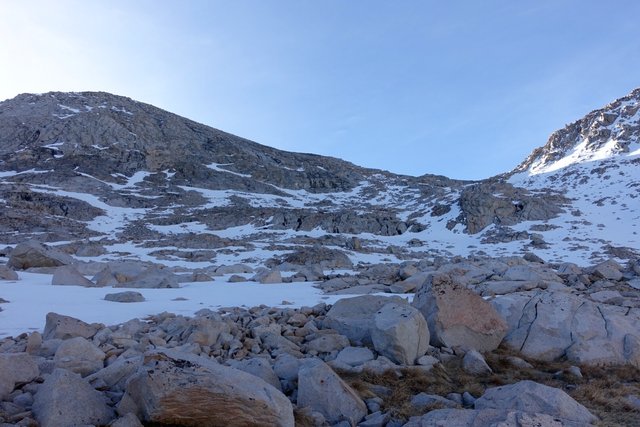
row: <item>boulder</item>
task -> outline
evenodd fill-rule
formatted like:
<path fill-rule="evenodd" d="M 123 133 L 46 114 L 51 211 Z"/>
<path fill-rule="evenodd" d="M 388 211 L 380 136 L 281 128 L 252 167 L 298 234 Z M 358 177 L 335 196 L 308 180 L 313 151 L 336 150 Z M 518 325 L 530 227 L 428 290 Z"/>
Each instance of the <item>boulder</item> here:
<path fill-rule="evenodd" d="M 346 347 L 340 351 L 336 357 L 335 361 L 341 364 L 345 364 L 351 366 L 359 366 L 374 359 L 374 355 L 372 351 L 365 347 Z"/>
<path fill-rule="evenodd" d="M 242 264 L 236 264 L 228 266 L 224 265 L 217 268 L 215 272 L 219 274 L 244 274 L 251 273 L 255 270 L 249 266 Z"/>
<path fill-rule="evenodd" d="M 302 247 L 284 257 L 283 262 L 296 265 L 308 265 L 318 266 L 323 269 L 353 269 L 353 264 L 347 255 L 340 250 L 327 248 L 319 245 L 316 245 L 311 247 Z"/>
<path fill-rule="evenodd" d="M 36 267 L 56 267 L 71 264 L 75 262 L 71 256 L 53 247 L 48 246 L 33 240 L 18 244 L 12 251 L 7 266 L 15 269 L 19 269 L 23 270 Z"/>
<path fill-rule="evenodd" d="M 111 286 L 123 288 L 179 288 L 179 277 L 173 273 L 156 265 L 150 265 L 138 262 L 128 261 L 122 262 L 111 262 L 93 277 L 93 281 L 99 286 Z"/>
<path fill-rule="evenodd" d="M 108 427 L 143 427 L 143 425 L 133 413 L 129 413 L 124 416 L 119 418 L 111 423 Z"/>
<path fill-rule="evenodd" d="M 89 324 L 73 317 L 62 315 L 51 312 L 46 315 L 46 321 L 42 339 L 47 340 L 55 338 L 60 339 L 66 339 L 76 337 L 90 338 L 94 336 L 98 330 L 105 326 L 98 324 Z"/>
<path fill-rule="evenodd" d="M 56 286 L 61 285 L 77 286 L 90 287 L 94 287 L 98 286 L 78 272 L 76 268 L 72 265 L 64 265 L 66 266 L 61 266 L 56 269 L 53 275 L 51 284 Z"/>
<path fill-rule="evenodd" d="M 366 405 L 353 389 L 344 382 L 329 366 L 319 359 L 308 359 L 303 362 L 298 373 L 298 397 L 297 404 L 299 408 L 308 407 L 312 410 L 321 413 L 330 424 L 336 424 L 342 421 L 346 421 L 355 426 L 367 413 Z"/>
<path fill-rule="evenodd" d="M 134 412 L 142 422 L 152 423 L 191 426 L 200 425 L 244 426 L 249 425 L 294 426 L 293 407 L 285 395 L 258 377 L 236 369 L 218 364 L 214 360 L 172 350 L 163 350 L 145 354 L 145 363 L 127 382 L 125 394 L 117 409 L 121 413 Z"/>
<path fill-rule="evenodd" d="M 327 313 L 323 322 L 324 327 L 336 330 L 341 334 L 347 336 L 353 345 L 372 345 L 371 334 L 371 329 L 374 322 L 374 318 L 378 310 L 387 303 L 394 302 L 400 304 L 409 304 L 400 297 L 391 297 L 366 295 L 350 298 L 345 298 L 337 301 Z"/>
<path fill-rule="evenodd" d="M 105 353 L 92 343 L 82 337 L 75 337 L 62 342 L 55 353 L 54 360 L 56 367 L 65 369 L 79 374 L 84 377 L 97 371 L 101 370 L 104 366 Z"/>
<path fill-rule="evenodd" d="M 94 425 L 107 425 L 114 417 L 113 411 L 107 404 L 102 394 L 94 389 L 88 382 L 79 375 L 63 369 L 55 369 L 38 389 L 34 399 L 33 412 L 41 426 L 48 427 Z"/>
<path fill-rule="evenodd" d="M 475 409 L 491 409 L 514 410 L 530 413 L 539 413 L 586 425 L 592 424 L 598 420 L 589 410 L 572 398 L 562 390 L 526 380 L 513 384 L 487 389 L 483 395 L 475 401 Z"/>
<path fill-rule="evenodd" d="M 470 350 L 466 352 L 463 358 L 462 365 L 464 371 L 473 375 L 487 375 L 493 372 L 482 355 L 482 354 L 475 350 Z"/>
<path fill-rule="evenodd" d="M 25 383 L 32 381 L 40 374 L 38 365 L 33 357 L 26 353 L 0 353 L 0 401 L 6 399 L 10 393 L 14 390 L 16 384 Z"/>
<path fill-rule="evenodd" d="M 428 427 L 437 426 L 474 427 L 495 426 L 560 427 L 586 427 L 587 425 L 578 423 L 563 421 L 557 419 L 549 415 L 536 413 L 531 413 L 520 411 L 513 411 L 494 409 L 473 410 L 469 409 L 437 409 L 419 417 L 412 417 L 403 427 Z"/>
<path fill-rule="evenodd" d="M 509 331 L 504 341 L 505 345 L 527 357 L 545 361 L 552 361 L 565 356 L 571 363 L 592 365 L 613 364 L 634 364 L 634 360 L 640 360 L 640 348 L 636 349 L 629 345 L 634 339 L 640 338 L 640 309 L 598 304 L 582 296 L 565 292 L 537 291 L 502 296 L 493 300 L 492 304 L 504 317 L 509 325 Z"/>
<path fill-rule="evenodd" d="M 275 268 L 271 270 L 267 270 L 259 271 L 251 280 L 264 284 L 269 284 L 282 283 L 282 277 L 279 269 Z"/>
<path fill-rule="evenodd" d="M 253 358 L 240 361 L 229 360 L 230 366 L 253 375 L 263 380 L 281 392 L 281 386 L 279 378 L 275 373 L 270 363 L 264 358 Z"/>
<path fill-rule="evenodd" d="M 143 360 L 141 356 L 136 356 L 128 358 L 120 357 L 107 366 L 92 374 L 86 377 L 87 381 L 92 384 L 101 384 L 112 391 L 123 391 L 127 380 L 132 375 L 142 366 Z"/>
<path fill-rule="evenodd" d="M 112 293 L 106 294 L 104 298 L 107 301 L 126 303 L 142 302 L 146 300 L 141 293 L 133 291 L 123 291 L 125 292 Z"/>
<path fill-rule="evenodd" d="M 377 311 L 371 331 L 372 342 L 376 351 L 398 364 L 411 365 L 415 363 L 416 359 L 425 354 L 428 348 L 430 336 L 426 320 L 418 310 L 406 304 L 388 303 Z"/>
<path fill-rule="evenodd" d="M 17 273 L 13 270 L 5 265 L 0 265 L 0 280 L 18 280 L 19 278 Z"/>
<path fill-rule="evenodd" d="M 215 313 L 207 316 L 197 316 L 190 321 L 187 329 L 183 332 L 182 336 L 185 337 L 187 342 L 198 344 L 202 346 L 213 346 L 218 340 L 221 334 L 228 333 L 230 332 L 230 328 L 228 324 L 222 320 L 222 318 L 219 314 Z"/>
<path fill-rule="evenodd" d="M 481 351 L 492 351 L 498 347 L 505 335 L 508 329 L 506 322 L 487 301 L 458 283 L 449 275 L 437 274 L 426 282 L 416 294 L 412 303 L 423 315 L 427 321 L 432 345 L 436 346 L 459 347 Z"/>
<path fill-rule="evenodd" d="M 598 277 L 608 280 L 615 281 L 620 281 L 623 277 L 622 266 L 613 260 L 609 260 L 596 265 L 593 268 L 593 273 Z"/>
<path fill-rule="evenodd" d="M 335 351 L 339 351 L 349 346 L 349 340 L 346 336 L 339 334 L 326 334 L 318 337 L 310 341 L 306 345 L 307 351 L 313 351 L 317 353 L 331 353 Z"/>

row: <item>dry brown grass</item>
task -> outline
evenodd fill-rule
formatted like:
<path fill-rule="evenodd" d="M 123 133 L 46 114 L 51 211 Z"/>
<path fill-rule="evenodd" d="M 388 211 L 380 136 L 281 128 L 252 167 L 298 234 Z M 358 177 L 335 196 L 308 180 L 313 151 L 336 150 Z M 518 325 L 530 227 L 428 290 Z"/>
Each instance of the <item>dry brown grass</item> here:
<path fill-rule="evenodd" d="M 341 373 L 341 375 L 364 399 L 376 396 L 371 386 L 384 386 L 390 390 L 389 395 L 380 395 L 384 402 L 383 408 L 392 412 L 395 417 L 405 420 L 412 416 L 423 414 L 428 411 L 417 409 L 410 405 L 411 398 L 421 392 L 443 396 L 453 392 L 458 393 L 468 392 L 477 397 L 481 396 L 487 388 L 514 383 L 523 380 L 531 380 L 563 390 L 601 419 L 600 426 L 640 426 L 640 412 L 628 404 L 625 399 L 630 394 L 640 395 L 640 370 L 629 366 L 619 367 L 581 367 L 583 379 L 562 375 L 555 375 L 572 365 L 566 362 L 540 362 L 526 360 L 533 365 L 533 369 L 517 369 L 506 360 L 513 353 L 501 348 L 494 352 L 484 356 L 495 373 L 485 376 L 474 376 L 462 371 L 460 359 L 456 359 L 441 365 L 437 365 L 430 373 L 414 369 L 404 369 L 400 378 L 392 373 L 379 374 L 365 373 L 357 375 Z"/>

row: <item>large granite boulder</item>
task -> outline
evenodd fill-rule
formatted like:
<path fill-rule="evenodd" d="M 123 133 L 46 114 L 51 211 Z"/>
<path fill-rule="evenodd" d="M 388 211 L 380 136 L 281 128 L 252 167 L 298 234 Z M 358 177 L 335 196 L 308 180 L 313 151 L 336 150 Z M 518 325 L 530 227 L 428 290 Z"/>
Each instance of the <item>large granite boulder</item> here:
<path fill-rule="evenodd" d="M 68 265 L 74 263 L 74 259 L 69 255 L 53 247 L 47 246 L 34 240 L 31 240 L 26 242 L 18 244 L 12 251 L 7 265 L 15 269 L 19 269 L 23 270 L 36 267 L 56 267 L 64 265 Z"/>
<path fill-rule="evenodd" d="M 107 405 L 106 400 L 102 394 L 94 389 L 88 382 L 79 375 L 63 369 L 55 369 L 52 374 L 48 376 L 44 383 L 39 387 L 34 399 L 33 412 L 40 425 L 44 427 L 76 426 L 89 425 L 107 425 L 114 417 L 114 411 Z"/>
<path fill-rule="evenodd" d="M 371 331 L 372 340 L 375 350 L 398 364 L 411 365 L 415 363 L 416 359 L 424 355 L 428 348 L 430 335 L 426 320 L 418 310 L 406 304 L 387 303 L 375 315 Z"/>
<path fill-rule="evenodd" d="M 0 265 L 0 280 L 18 280 L 19 278 L 18 274 L 13 270 L 5 265 Z"/>
<path fill-rule="evenodd" d="M 298 373 L 298 408 L 307 407 L 322 414 L 330 424 L 334 424 L 346 421 L 355 426 L 367 413 L 367 406 L 351 387 L 346 384 L 329 366 L 319 359 L 310 359 L 303 362 Z"/>
<path fill-rule="evenodd" d="M 531 413 L 540 413 L 550 415 L 554 417 L 586 425 L 593 423 L 598 419 L 589 410 L 561 390 L 531 381 L 521 381 L 517 383 L 487 389 L 483 395 L 475 401 L 474 409 L 492 409 L 515 410 Z"/>
<path fill-rule="evenodd" d="M 145 363 L 127 382 L 125 394 L 117 409 L 121 415 L 131 412 L 137 415 L 142 422 L 184 426 L 207 425 L 241 426 L 254 425 L 294 427 L 293 408 L 290 401 L 278 390 L 258 377 L 231 367 L 220 365 L 211 359 L 171 350 L 163 350 L 145 354 Z"/>
<path fill-rule="evenodd" d="M 504 342 L 509 347 L 528 357 L 540 360 L 551 361 L 564 357 L 573 363 L 594 365 L 609 364 L 631 364 L 640 367 L 640 344 L 640 313 L 640 309 L 597 303 L 581 296 L 565 292 L 533 291 L 502 296 L 495 299 L 492 303 L 508 322 L 509 330 Z"/>
<path fill-rule="evenodd" d="M 415 295 L 412 305 L 422 313 L 427 321 L 430 333 L 431 344 L 436 346 L 461 347 L 485 352 L 494 350 L 500 344 L 506 333 L 508 328 L 505 321 L 488 302 L 462 285 L 456 282 L 454 277 L 443 274 L 436 274 L 429 279 Z"/>
<path fill-rule="evenodd" d="M 36 378 L 39 374 L 39 368 L 34 358 L 30 355 L 26 353 L 2 353 L 0 356 L 0 400 L 5 400 L 13 390 L 16 384 L 29 382 Z"/>
<path fill-rule="evenodd" d="M 97 285 L 85 277 L 72 265 L 67 265 L 56 268 L 53 275 L 51 284 L 57 286 L 63 286 L 67 285 L 72 286 L 95 287 Z"/>
<path fill-rule="evenodd" d="M 104 326 L 99 324 L 89 324 L 78 319 L 71 317 L 51 312 L 46 315 L 46 321 L 44 331 L 42 336 L 44 340 L 53 339 L 66 339 L 76 337 L 91 338 Z"/>
<path fill-rule="evenodd" d="M 57 349 L 54 358 L 55 367 L 66 369 L 79 374 L 84 377 L 97 371 L 101 370 L 104 366 L 105 353 L 94 344 L 83 337 L 77 337 L 66 340 L 64 340 Z"/>
<path fill-rule="evenodd" d="M 350 298 L 345 298 L 337 301 L 327 313 L 323 323 L 324 327 L 336 330 L 341 334 L 347 336 L 353 345 L 372 345 L 371 334 L 371 330 L 374 323 L 374 319 L 378 310 L 388 303 L 395 302 L 393 303 L 409 305 L 406 301 L 399 297 L 391 297 L 366 295 Z"/>

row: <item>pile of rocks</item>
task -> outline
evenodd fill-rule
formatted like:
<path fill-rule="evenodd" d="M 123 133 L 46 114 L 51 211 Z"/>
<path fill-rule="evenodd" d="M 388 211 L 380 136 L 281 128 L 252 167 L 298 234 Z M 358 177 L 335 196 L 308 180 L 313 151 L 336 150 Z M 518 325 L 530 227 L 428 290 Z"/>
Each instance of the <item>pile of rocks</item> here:
<path fill-rule="evenodd" d="M 363 394 L 350 386 L 338 374 L 368 373 L 405 375 L 406 368 L 425 373 L 454 358 L 464 359 L 463 368 L 474 375 L 486 375 L 492 371 L 479 351 L 493 351 L 507 332 L 507 325 L 489 304 L 477 295 L 448 281 L 447 276 L 437 278 L 421 289 L 413 306 L 402 298 L 366 295 L 341 300 L 331 307 L 322 304 L 298 309 L 264 307 L 223 309 L 219 313 L 204 309 L 192 318 L 163 313 L 144 320 L 135 319 L 116 326 L 107 327 L 52 313 L 48 314 L 43 334 L 36 332 L 0 341 L 0 416 L 4 422 L 25 425 L 87 425 L 140 426 L 141 422 L 159 425 L 294 425 L 296 418 L 312 425 L 400 426 L 406 423 L 384 402 L 388 394 L 383 387 Z M 433 421 L 450 425 L 471 425 L 478 420 L 508 421 L 530 419 L 539 422 L 555 419 L 561 425 L 588 425 L 597 419 L 589 411 L 560 390 L 532 382 L 520 382 L 510 386 L 489 389 L 481 396 L 437 396 L 421 393 L 412 397 L 411 402 L 425 416 L 409 420 L 407 425 L 431 425 Z M 450 409 L 432 411 L 434 401 Z"/>

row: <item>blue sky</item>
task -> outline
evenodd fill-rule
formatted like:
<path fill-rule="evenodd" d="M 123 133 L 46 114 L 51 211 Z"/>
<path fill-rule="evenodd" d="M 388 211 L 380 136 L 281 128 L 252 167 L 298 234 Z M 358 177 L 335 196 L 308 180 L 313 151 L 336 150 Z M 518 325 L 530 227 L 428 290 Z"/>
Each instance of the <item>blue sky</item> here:
<path fill-rule="evenodd" d="M 639 1 L 546 0 L 524 1 L 467 0 L 454 2 L 349 0 L 119 1 L 22 1 L 0 0 L 0 100 L 25 92 L 101 90 L 128 96 L 269 146 L 342 158 L 360 165 L 411 175 L 430 173 L 465 179 L 480 179 L 512 169 L 536 147 L 544 144 L 551 132 L 640 86 L 640 38 L 638 34 Z"/>

